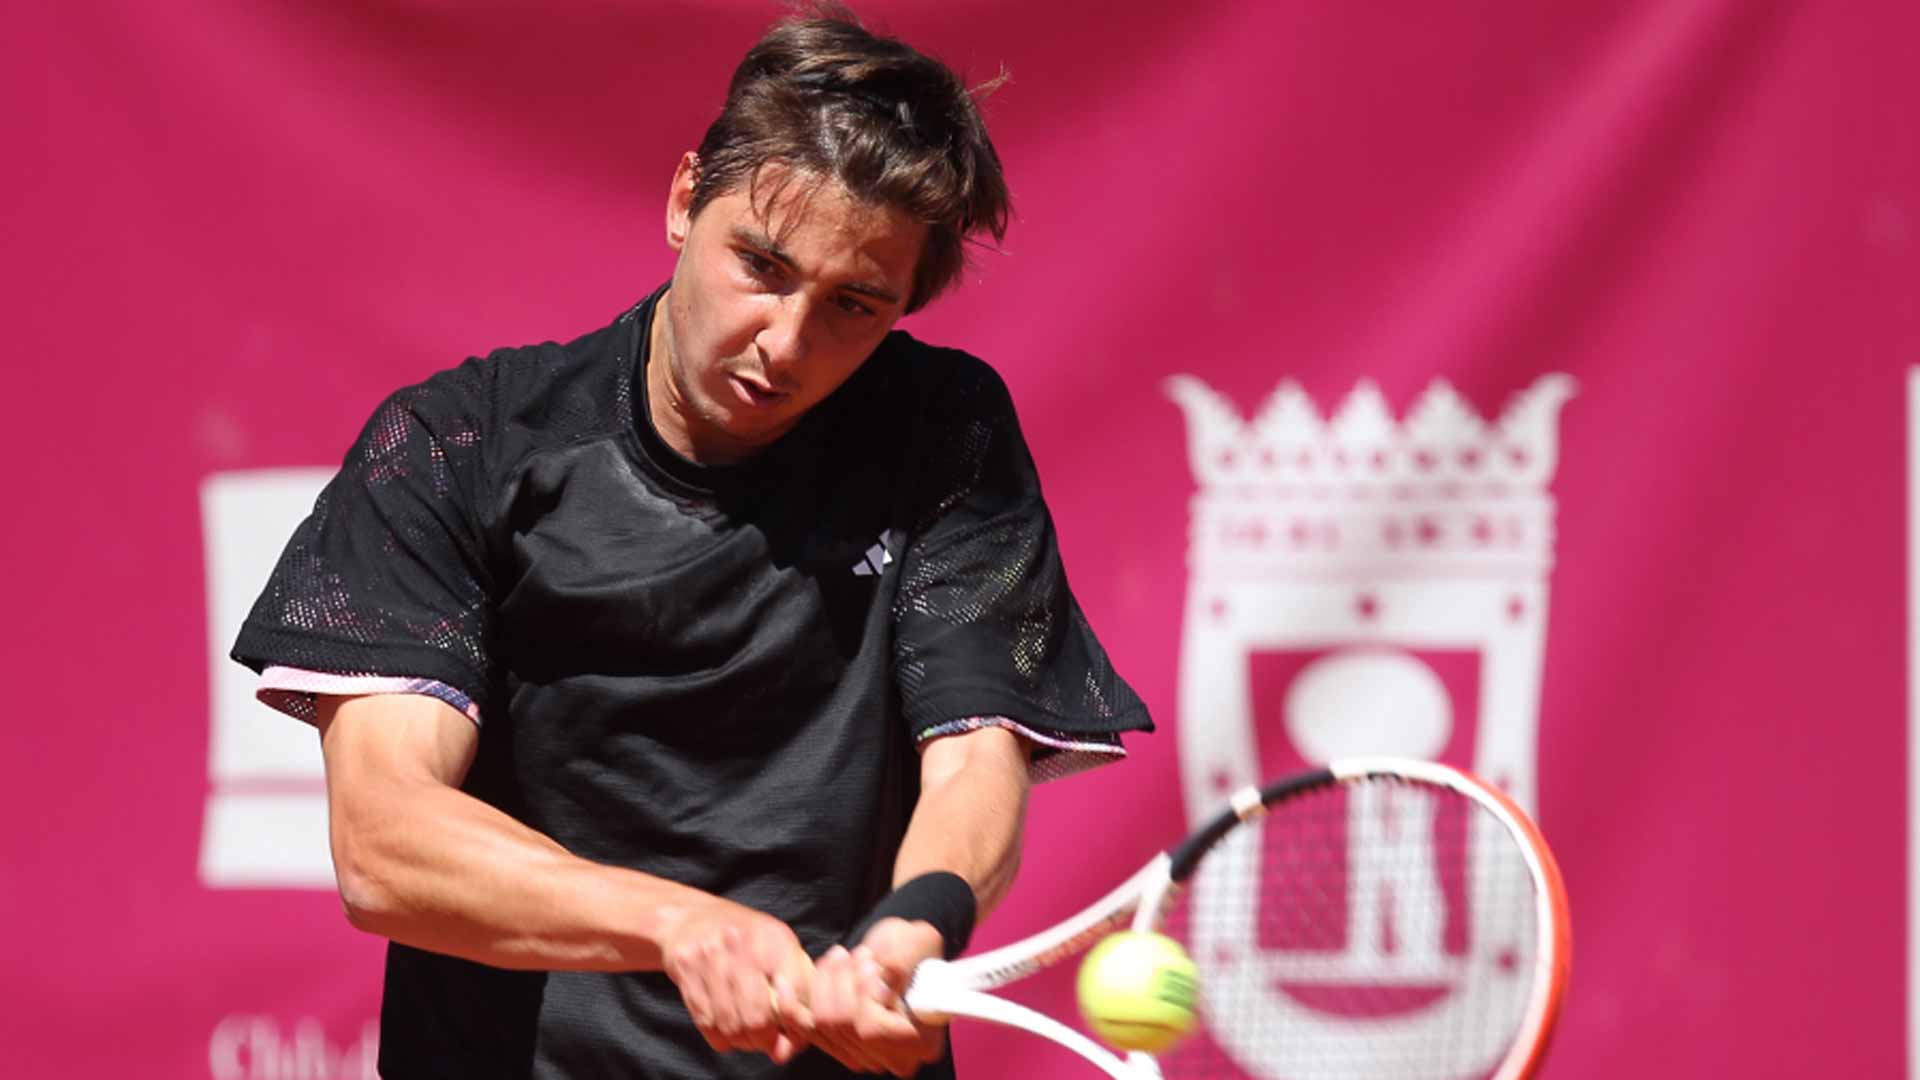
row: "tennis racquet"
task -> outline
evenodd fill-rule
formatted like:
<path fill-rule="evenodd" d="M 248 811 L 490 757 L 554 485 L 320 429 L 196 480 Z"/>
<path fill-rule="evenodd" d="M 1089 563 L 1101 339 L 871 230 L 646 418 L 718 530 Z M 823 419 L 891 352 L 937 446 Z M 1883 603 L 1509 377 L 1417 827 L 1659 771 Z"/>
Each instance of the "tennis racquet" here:
<path fill-rule="evenodd" d="M 956 961 L 926 960 L 915 971 L 904 1000 L 915 1015 L 972 1018 L 1016 1027 L 1063 1044 L 1118 1080 L 1170 1077 L 1252 1077 L 1271 1080 L 1518 1080 L 1532 1075 L 1543 1059 L 1568 977 L 1571 941 L 1566 894 L 1556 865 L 1537 827 L 1507 795 L 1462 770 L 1420 759 L 1352 758 L 1230 796 L 1228 807 L 1079 914 L 1024 940 Z M 1123 1059 L 1067 1024 L 989 992 L 1081 952 L 1107 933 L 1124 927 L 1169 933 L 1186 944 L 1199 970 L 1203 1029 L 1158 1057 L 1134 1051 Z"/>

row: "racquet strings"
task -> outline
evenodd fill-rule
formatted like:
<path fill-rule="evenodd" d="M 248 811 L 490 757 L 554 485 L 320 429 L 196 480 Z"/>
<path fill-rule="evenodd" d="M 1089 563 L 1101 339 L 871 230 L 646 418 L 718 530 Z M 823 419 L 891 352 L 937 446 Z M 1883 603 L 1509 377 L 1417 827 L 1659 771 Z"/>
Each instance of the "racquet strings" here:
<path fill-rule="evenodd" d="M 1201 973 L 1203 1027 L 1159 1059 L 1169 1078 L 1261 1077 L 1270 1080 L 1481 1080 L 1492 1075 L 1525 1026 L 1539 938 L 1535 883 L 1520 847 L 1493 812 L 1452 788 L 1401 778 L 1379 777 L 1309 788 L 1274 806 L 1268 816 L 1230 830 L 1163 914 L 1163 929 L 1187 945 Z"/>

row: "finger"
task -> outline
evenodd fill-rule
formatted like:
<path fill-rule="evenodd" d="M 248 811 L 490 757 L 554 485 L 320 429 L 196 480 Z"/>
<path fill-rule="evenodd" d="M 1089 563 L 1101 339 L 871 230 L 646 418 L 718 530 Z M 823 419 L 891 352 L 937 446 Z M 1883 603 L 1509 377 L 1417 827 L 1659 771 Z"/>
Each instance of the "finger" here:
<path fill-rule="evenodd" d="M 814 1022 L 803 993 L 813 979 L 814 963 L 790 928 L 783 923 L 769 921 L 751 939 L 751 953 L 759 970 L 771 973 L 767 978 L 769 1011 L 774 1048 L 768 1052 L 777 1059 L 783 1054 L 790 1057 L 804 1050 L 810 1044 Z"/>
<path fill-rule="evenodd" d="M 857 1040 L 835 1039 L 824 1036 L 814 1039 L 813 1046 L 845 1067 L 856 1072 L 882 1072 L 882 1066 Z"/>
<path fill-rule="evenodd" d="M 848 958 L 844 949 L 837 946 L 823 956 L 817 964 L 810 991 L 810 1006 L 813 1016 L 817 1042 L 833 1051 L 835 1056 L 850 1066 L 859 1067 L 861 1057 L 852 1028 L 854 1017 L 851 995 L 848 991 Z"/>
<path fill-rule="evenodd" d="M 777 993 L 766 974 L 738 962 L 732 973 L 731 984 L 741 1025 L 735 1039 L 740 1045 L 765 1053 L 770 1052 L 778 1033 Z"/>
<path fill-rule="evenodd" d="M 676 955 L 671 966 L 670 976 L 678 988 L 685 1006 L 697 1030 L 715 1051 L 724 1051 L 713 1026 L 713 1004 L 697 954 L 697 950 L 689 949 Z"/>
<path fill-rule="evenodd" d="M 816 1044 L 849 1068 L 867 1072 L 885 1071 L 885 1064 L 864 1041 L 857 1027 L 862 1019 L 860 996 L 857 991 L 857 969 L 850 954 L 843 947 L 835 946 L 816 963 L 811 1005 L 816 1021 Z"/>
<path fill-rule="evenodd" d="M 777 974 L 766 986 L 766 1006 L 774 1017 L 774 1046 L 765 1054 L 774 1059 L 774 1065 L 786 1065 L 809 1046 L 808 1031 L 812 1026 L 812 1017 L 806 1016 L 806 1007 L 799 1002 L 799 996 L 793 992 L 793 982 L 781 974 Z"/>
<path fill-rule="evenodd" d="M 885 1008 L 892 1009 L 897 999 L 897 995 L 881 965 L 872 950 L 863 945 L 852 953 L 857 969 L 859 986 L 863 996 Z"/>
<path fill-rule="evenodd" d="M 776 985 L 785 987 L 790 993 L 784 1004 L 797 1004 L 804 1009 L 809 1005 L 808 997 L 815 970 L 814 960 L 796 945 L 794 949 L 783 956 L 765 970 L 773 971 Z"/>
<path fill-rule="evenodd" d="M 837 945 L 823 955 L 817 963 L 810 991 L 810 1005 L 818 1025 L 823 1028 L 836 1030 L 845 1027 L 852 1017 L 847 991 L 850 956 L 845 949 Z"/>
<path fill-rule="evenodd" d="M 732 967 L 728 939 L 732 930 L 722 931 L 721 941 L 709 941 L 703 945 L 702 954 L 707 985 L 712 1027 L 724 1045 L 721 1050 L 735 1049 L 742 1027 L 737 989 L 732 978 Z"/>
<path fill-rule="evenodd" d="M 856 972 L 855 988 L 860 998 L 860 1018 L 857 1028 L 862 1044 L 879 1060 L 886 1071 L 903 1076 L 917 1072 L 921 1066 L 938 1058 L 944 1045 L 943 1033 L 925 1028 L 915 1022 L 886 978 L 883 968 L 870 949 L 856 948 L 852 955 Z"/>
<path fill-rule="evenodd" d="M 888 1049 L 886 1056 L 889 1071 L 900 1076 L 912 1076 L 926 1065 L 941 1059 L 945 1046 L 944 1031 L 917 1029 L 910 1022 L 899 1030 L 898 1038 L 889 1038 L 885 1043 Z"/>
<path fill-rule="evenodd" d="M 867 1002 L 864 1006 L 866 1014 L 860 1028 L 863 1044 L 884 1071 L 900 1075 L 911 1074 L 923 1063 L 924 1053 L 919 1032 L 899 1014 L 881 1008 L 877 1003 Z"/>
<path fill-rule="evenodd" d="M 775 974 L 770 984 L 771 1001 L 777 1024 L 783 1031 L 802 1039 L 813 1029 L 815 1023 L 810 1009 L 800 994 L 795 982 L 785 974 Z"/>
<path fill-rule="evenodd" d="M 937 929 L 923 921 L 910 921 L 890 917 L 877 923 L 861 943 L 871 951 L 896 992 L 903 992 L 918 964 L 924 960 L 942 955 L 944 944 Z"/>
<path fill-rule="evenodd" d="M 902 1012 L 892 1007 L 885 1001 L 891 994 L 870 958 L 861 956 L 856 949 L 848 983 L 856 1012 L 853 1030 L 861 1051 L 880 1070 L 894 1073 L 911 1072 L 922 1062 L 921 1033 Z"/>

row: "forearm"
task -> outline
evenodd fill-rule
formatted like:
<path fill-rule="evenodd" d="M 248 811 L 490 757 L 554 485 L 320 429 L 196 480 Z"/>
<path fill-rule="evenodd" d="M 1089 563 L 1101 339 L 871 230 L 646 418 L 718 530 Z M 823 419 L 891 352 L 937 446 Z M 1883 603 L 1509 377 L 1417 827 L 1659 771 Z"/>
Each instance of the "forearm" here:
<path fill-rule="evenodd" d="M 642 970 L 662 968 L 661 946 L 691 912 L 725 902 L 674 882 L 577 858 L 551 839 L 458 788 L 477 750 L 478 736 L 470 721 L 433 699 L 409 695 L 378 695 L 354 698 L 321 698 L 318 711 L 326 768 L 332 849 L 343 904 L 354 926 L 410 945 L 506 968 Z"/>
<path fill-rule="evenodd" d="M 662 879 L 577 858 L 548 838 L 464 792 L 423 781 L 382 794 L 376 805 L 337 806 L 334 814 L 335 860 L 348 917 L 356 927 L 409 945 L 510 969 L 656 970 L 662 966 L 661 944 L 669 924 L 712 896 Z"/>
<path fill-rule="evenodd" d="M 942 739 L 927 748 L 923 769 L 922 788 L 895 863 L 893 880 L 895 887 L 924 873 L 945 870 L 968 881 L 976 898 L 978 917 L 983 920 L 1009 891 L 1018 871 L 1028 779 L 1026 742 L 1004 729 L 992 728 L 948 738 L 965 741 L 942 746 Z"/>

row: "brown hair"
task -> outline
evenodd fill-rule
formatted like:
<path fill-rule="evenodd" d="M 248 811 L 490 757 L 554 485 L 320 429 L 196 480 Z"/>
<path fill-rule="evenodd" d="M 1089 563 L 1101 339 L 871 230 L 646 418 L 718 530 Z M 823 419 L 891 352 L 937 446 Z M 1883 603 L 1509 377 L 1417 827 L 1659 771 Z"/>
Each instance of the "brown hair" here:
<path fill-rule="evenodd" d="M 1000 164 L 974 99 L 1003 82 L 1004 76 L 972 92 L 949 67 L 896 40 L 871 34 L 842 5 L 818 4 L 805 13 L 780 21 L 749 51 L 733 75 L 722 112 L 707 131 L 697 151 L 697 172 L 691 207 L 695 215 L 712 199 L 745 185 L 751 198 L 759 196 L 762 167 L 776 162 L 841 183 L 858 201 L 897 207 L 930 227 L 906 309 L 917 311 L 956 280 L 964 268 L 966 239 L 982 230 L 1000 242 L 1007 229 L 1010 201 Z M 771 177 L 774 196 L 790 176 Z"/>

